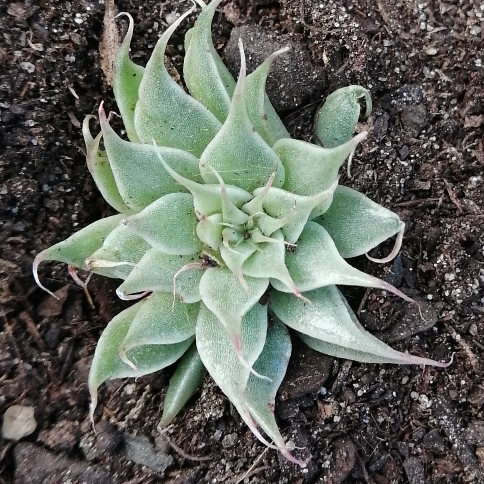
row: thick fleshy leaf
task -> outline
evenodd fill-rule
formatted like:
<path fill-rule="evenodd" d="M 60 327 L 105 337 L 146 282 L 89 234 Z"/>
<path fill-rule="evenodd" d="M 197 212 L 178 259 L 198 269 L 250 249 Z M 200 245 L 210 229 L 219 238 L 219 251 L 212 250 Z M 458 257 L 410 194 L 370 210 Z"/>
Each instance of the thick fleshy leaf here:
<path fill-rule="evenodd" d="M 186 93 L 169 75 L 164 64 L 164 56 L 167 43 L 171 35 L 186 16 L 193 12 L 193 7 L 173 23 L 165 32 L 157 43 L 145 70 L 139 89 L 139 98 L 136 105 L 134 121 L 136 132 L 143 143 L 152 144 L 153 140 L 159 145 L 167 147 L 179 148 L 199 157 L 203 151 L 221 127 L 220 123 L 212 113 L 198 101 Z"/>
<path fill-rule="evenodd" d="M 163 414 L 158 426 L 159 429 L 166 428 L 177 415 L 201 385 L 206 370 L 199 356 L 195 343 L 192 345 L 181 358 L 173 375 L 170 381 L 163 405 Z"/>
<path fill-rule="evenodd" d="M 185 45 L 186 49 L 183 68 L 184 80 L 192 96 L 206 106 L 221 123 L 225 122 L 230 105 L 230 101 L 235 88 L 235 81 L 213 46 L 211 31 L 211 26 L 215 11 L 222 0 L 212 0 L 208 5 L 204 6 L 193 28 L 187 33 Z"/>
<path fill-rule="evenodd" d="M 41 263 L 45 261 L 53 261 L 64 262 L 77 268 L 88 269 L 86 265 L 86 258 L 102 246 L 106 238 L 112 231 L 118 227 L 124 216 L 121 214 L 101 219 L 80 230 L 67 239 L 41 252 L 35 257 L 33 265 L 33 275 L 38 286 L 53 296 L 53 293 L 44 287 L 40 282 L 38 275 L 38 268 Z"/>
<path fill-rule="evenodd" d="M 252 375 L 249 378 L 246 390 L 247 405 L 254 420 L 274 442 L 282 453 L 287 459 L 305 468 L 306 464 L 294 458 L 291 454 L 280 432 L 274 417 L 275 396 L 285 374 L 291 353 L 291 341 L 286 329 L 280 321 L 276 320 L 269 326 L 264 348 L 254 365 L 254 370 L 268 377 L 270 380 L 262 379 Z"/>
<path fill-rule="evenodd" d="M 95 117 L 92 114 L 84 118 L 82 129 L 84 140 L 86 147 L 86 160 L 88 168 L 93 178 L 98 189 L 106 202 L 119 212 L 125 214 L 131 214 L 134 212 L 123 200 L 120 194 L 108 159 L 105 151 L 100 150 L 99 146 L 102 135 L 100 132 L 94 139 L 89 128 L 89 121 Z"/>
<path fill-rule="evenodd" d="M 267 289 L 269 282 L 269 278 L 261 278 L 257 279 L 249 277 L 245 278 L 246 287 L 244 288 L 234 273 L 228 269 L 219 267 L 217 268 L 210 268 L 206 270 L 200 281 L 200 292 L 201 298 L 205 305 L 218 319 L 235 346 L 237 351 L 240 352 L 241 344 L 241 326 L 243 317 L 259 300 Z"/>
<path fill-rule="evenodd" d="M 284 287 L 285 291 L 289 291 L 299 295 L 299 290 L 296 286 L 291 277 L 285 264 L 286 247 L 284 243 L 284 237 L 281 231 L 277 231 L 272 234 L 273 242 L 261 243 L 258 248 L 244 263 L 242 267 L 243 274 L 255 278 L 270 278 L 277 281 L 279 285 Z"/>
<path fill-rule="evenodd" d="M 284 182 L 284 168 L 278 157 L 255 130 L 248 116 L 245 97 L 245 59 L 241 45 L 241 69 L 227 118 L 221 129 L 207 147 L 200 158 L 200 173 L 207 184 L 218 183 L 214 170 L 218 173 L 228 185 L 234 185 L 251 192 L 257 188 L 265 185 L 272 173 L 276 171 L 276 177 L 274 181 L 274 186 L 281 187 Z"/>
<path fill-rule="evenodd" d="M 297 248 L 294 253 L 286 252 L 286 265 L 293 280 L 299 290 L 304 292 L 330 285 L 336 284 L 378 288 L 392 292 L 408 301 L 413 301 L 391 285 L 377 278 L 364 273 L 352 267 L 341 257 L 335 245 L 327 231 L 321 226 L 314 222 L 309 221 L 306 225 L 298 241 Z M 288 292 L 288 288 L 278 280 L 271 281 L 274 288 L 283 292 Z"/>
<path fill-rule="evenodd" d="M 198 255 L 169 255 L 158 252 L 156 249 L 149 249 L 132 270 L 129 275 L 116 291 L 119 297 L 124 299 L 133 294 L 148 292 L 164 292 L 176 295 L 179 300 L 188 303 L 193 303 L 200 300 L 199 287 L 199 283 L 203 273 L 201 262 Z"/>
<path fill-rule="evenodd" d="M 312 348 L 332 356 L 366 362 L 405 364 L 422 364 L 438 366 L 444 366 L 445 364 L 399 352 L 390 347 L 365 330 L 359 322 L 339 290 L 334 285 L 303 293 L 312 303 L 308 304 L 293 296 L 275 291 L 271 291 L 271 308 L 277 316 L 288 326 L 300 333 L 300 337 Z"/>
<path fill-rule="evenodd" d="M 290 138 L 290 136 L 281 120 L 272 105 L 266 93 L 265 89 L 267 77 L 272 64 L 277 57 L 287 51 L 289 48 L 283 48 L 270 55 L 257 69 L 247 76 L 245 94 L 248 115 L 254 127 L 259 134 L 269 146 L 273 146 L 276 141 L 282 138 Z"/>
<path fill-rule="evenodd" d="M 319 110 L 316 116 L 314 129 L 316 138 L 324 147 L 329 148 L 338 146 L 350 140 L 353 134 L 360 115 L 361 107 L 358 100 L 363 98 L 366 106 L 366 110 L 363 117 L 366 118 L 370 115 L 372 108 L 371 96 L 368 90 L 358 85 L 351 85 L 337 90 L 330 94 L 323 105 Z"/>
<path fill-rule="evenodd" d="M 134 126 L 134 116 L 135 108 L 138 98 L 138 91 L 144 71 L 144 68 L 132 62 L 129 56 L 130 44 L 132 39 L 134 24 L 132 16 L 127 13 L 122 13 L 118 15 L 126 15 L 129 20 L 129 26 L 125 37 L 116 55 L 113 65 L 113 89 L 117 105 L 120 111 L 129 140 L 136 143 L 140 142 Z"/>
<path fill-rule="evenodd" d="M 110 166 L 120 194 L 124 202 L 135 211 L 143 210 L 151 203 L 163 196 L 171 193 L 186 192 L 187 189 L 175 181 L 160 161 L 160 156 L 170 166 L 184 177 L 194 181 L 201 181 L 197 158 L 185 151 L 173 148 L 162 148 L 147 144 L 135 144 L 121 139 L 110 126 L 101 103 L 99 111 L 100 121 L 104 143 Z"/>
<path fill-rule="evenodd" d="M 132 377 L 136 377 L 155 372 L 172 364 L 180 358 L 193 342 L 193 337 L 180 343 L 169 345 L 150 345 L 133 349 L 128 353 L 128 357 L 136 367 L 136 370 L 121 360 L 119 352 L 120 346 L 128 331 L 130 325 L 137 313 L 141 303 L 137 303 L 114 317 L 104 330 L 98 342 L 91 366 L 88 383 L 92 401 L 90 412 L 92 418 L 97 402 L 97 390 L 101 384 L 110 379 Z"/>
<path fill-rule="evenodd" d="M 155 249 L 166 254 L 179 255 L 190 255 L 199 252 L 202 246 L 196 234 L 197 219 L 193 207 L 193 198 L 191 194 L 181 193 L 172 193 L 164 196 L 151 204 L 139 213 L 127 218 L 123 222 L 128 229 L 141 237 Z"/>
<path fill-rule="evenodd" d="M 227 266 L 234 274 L 242 285 L 244 287 L 245 281 L 243 276 L 242 267 L 244 263 L 257 249 L 256 245 L 248 241 L 243 241 L 234 248 L 230 247 L 230 243 L 222 244 L 220 247 L 220 254 L 224 262 Z"/>
<path fill-rule="evenodd" d="M 199 303 L 187 304 L 173 299 L 172 295 L 168 293 L 155 293 L 140 302 L 138 311 L 134 318 L 124 339 L 119 348 L 124 354 L 133 348 L 153 344 L 160 345 L 180 343 L 195 335 L 195 327 L 199 309 Z"/>
<path fill-rule="evenodd" d="M 402 231 L 405 225 L 396 214 L 374 202 L 364 195 L 350 188 L 339 185 L 334 194 L 332 205 L 320 218 L 314 220 L 325 228 L 333 240 L 340 254 L 344 258 L 356 257 L 369 251 L 390 237 Z"/>
<path fill-rule="evenodd" d="M 351 157 L 359 142 L 366 137 L 367 133 L 363 132 L 343 144 L 333 148 L 324 148 L 304 141 L 291 139 L 280 139 L 273 147 L 274 151 L 278 154 L 285 168 L 286 177 L 283 189 L 296 194 L 308 196 L 313 195 L 327 189 L 337 180 L 339 169 L 349 155 Z"/>
<path fill-rule="evenodd" d="M 168 173 L 179 183 L 183 186 L 193 195 L 194 201 L 193 205 L 196 212 L 202 216 L 210 216 L 222 212 L 224 207 L 224 196 L 223 198 L 224 187 L 219 184 L 201 184 L 185 178 L 175 171 L 160 157 L 160 160 Z M 251 199 L 252 195 L 247 191 L 235 186 L 226 185 L 225 188 L 228 197 L 233 205 L 240 207 Z"/>
<path fill-rule="evenodd" d="M 273 447 L 261 435 L 251 416 L 246 402 L 245 391 L 251 370 L 242 364 L 229 337 L 224 330 L 222 324 L 217 318 L 202 302 L 196 328 L 196 343 L 201 360 L 216 383 L 227 396 L 256 437 L 268 446 Z M 241 330 L 243 358 L 249 366 L 253 365 L 263 350 L 267 331 L 267 307 L 257 304 L 243 317 Z"/>
<path fill-rule="evenodd" d="M 86 265 L 89 270 L 97 274 L 103 275 L 106 277 L 125 279 L 150 247 L 143 239 L 129 231 L 124 225 L 120 225 L 113 230 L 106 238 L 102 246 L 88 257 L 86 259 Z"/>
<path fill-rule="evenodd" d="M 287 216 L 288 220 L 286 224 L 282 226 L 282 231 L 285 241 L 290 244 L 295 244 L 306 224 L 313 210 L 317 207 L 327 202 L 331 203 L 331 198 L 337 186 L 336 178 L 330 187 L 314 195 L 306 196 L 296 195 L 285 190 L 271 187 L 262 203 L 265 213 L 276 219 L 281 219 Z M 261 219 L 259 225 L 262 231 L 264 231 L 264 220 Z M 254 196 L 262 192 L 264 188 L 255 189 Z"/>

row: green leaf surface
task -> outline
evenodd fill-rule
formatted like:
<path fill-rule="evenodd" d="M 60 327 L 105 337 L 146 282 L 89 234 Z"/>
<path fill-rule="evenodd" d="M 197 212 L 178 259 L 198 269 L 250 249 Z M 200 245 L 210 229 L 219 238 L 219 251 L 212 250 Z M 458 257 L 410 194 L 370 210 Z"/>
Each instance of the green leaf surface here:
<path fill-rule="evenodd" d="M 180 17 L 169 27 L 158 41 L 147 65 L 139 89 L 139 98 L 136 105 L 134 121 L 136 132 L 143 143 L 152 144 L 153 140 L 159 145 L 169 147 L 182 149 L 194 155 L 198 158 L 221 127 L 220 123 L 212 113 L 198 101 L 186 93 L 169 75 L 164 64 L 164 56 L 168 40 L 178 26 L 193 10 L 193 8 Z"/>
<path fill-rule="evenodd" d="M 396 234 L 404 229 L 404 224 L 396 214 L 374 202 L 364 195 L 350 188 L 343 186 L 338 186 L 334 194 L 331 206 L 321 217 L 314 220 L 324 227 L 333 240 L 342 258 L 349 258 L 358 256 L 368 252 L 390 237 Z"/>
<path fill-rule="evenodd" d="M 124 362 L 120 357 L 119 350 L 132 322 L 136 315 L 142 303 L 137 303 L 119 314 L 112 319 L 103 332 L 98 342 L 90 370 L 88 385 L 92 400 L 91 409 L 91 418 L 96 406 L 97 400 L 97 390 L 101 384 L 110 379 L 132 377 L 136 377 L 155 372 L 172 364 L 179 359 L 193 342 L 193 337 L 180 343 L 169 345 L 150 345 L 136 348 L 128 352 L 128 358 L 136 365 L 136 370 Z"/>
<path fill-rule="evenodd" d="M 262 352 L 254 365 L 254 370 L 268 377 L 270 380 L 262 379 L 250 374 L 246 390 L 247 405 L 252 416 L 257 423 L 274 442 L 283 455 L 290 461 L 305 467 L 305 463 L 295 459 L 292 455 L 280 432 L 274 417 L 275 397 L 286 371 L 291 353 L 291 341 L 285 326 L 277 320 L 269 326 L 264 347 Z"/>
<path fill-rule="evenodd" d="M 211 311 L 202 303 L 200 309 L 196 330 L 196 342 L 201 360 L 216 383 L 227 396 L 256 437 L 268 446 L 273 447 L 261 436 L 251 415 L 246 402 L 245 391 L 250 373 L 249 368 L 241 363 L 235 349 L 221 323 Z M 243 318 L 241 328 L 243 357 L 249 366 L 252 366 L 262 352 L 265 342 L 267 331 L 267 308 L 257 303 Z"/>
<path fill-rule="evenodd" d="M 203 272 L 198 255 L 169 255 L 159 252 L 155 249 L 149 249 L 132 270 L 126 279 L 118 288 L 116 292 L 120 298 L 125 298 L 129 295 L 148 291 L 155 292 L 164 292 L 176 295 L 179 300 L 188 303 L 193 303 L 200 300 L 199 285 Z"/>
<path fill-rule="evenodd" d="M 201 181 L 197 158 L 185 151 L 173 148 L 162 148 L 149 144 L 145 145 L 128 142 L 120 138 L 110 126 L 101 104 L 99 113 L 104 143 L 110 166 L 120 194 L 124 202 L 132 209 L 136 211 L 142 210 L 162 196 L 172 193 L 186 192 L 187 189 L 175 181 L 160 161 L 160 156 L 170 166 L 184 177 L 194 181 Z"/>
<path fill-rule="evenodd" d="M 366 110 L 363 117 L 366 118 L 370 115 L 372 108 L 372 104 L 370 94 L 368 90 L 358 85 L 351 85 L 337 90 L 330 94 L 323 105 L 319 110 L 316 116 L 314 129 L 316 138 L 325 148 L 332 148 L 338 146 L 350 140 L 353 134 L 360 115 L 361 108 L 359 100 L 364 99 L 366 106 Z"/>
<path fill-rule="evenodd" d="M 144 72 L 144 68 L 132 62 L 129 56 L 130 45 L 132 38 L 134 27 L 134 22 L 132 16 L 127 13 L 122 13 L 119 15 L 126 15 L 129 20 L 129 26 L 125 37 L 116 55 L 113 65 L 113 89 L 117 105 L 120 111 L 129 140 L 135 143 L 140 142 L 134 126 L 134 117 L 135 107 L 138 100 L 138 91 Z"/>
<path fill-rule="evenodd" d="M 198 221 L 193 208 L 193 198 L 191 194 L 181 193 L 172 193 L 164 196 L 151 204 L 139 213 L 127 218 L 123 222 L 127 229 L 138 235 L 154 248 L 163 253 L 174 255 L 191 255 L 199 252 L 202 247 L 201 243 L 196 234 L 196 228 Z"/>
<path fill-rule="evenodd" d="M 304 141 L 291 139 L 280 139 L 273 147 L 274 151 L 278 154 L 285 168 L 286 177 L 283 189 L 296 194 L 308 196 L 316 194 L 329 188 L 338 178 L 338 171 L 344 162 L 354 151 L 359 143 L 368 133 L 363 132 L 349 141 L 333 148 L 323 148 Z M 330 206 L 331 199 L 324 205 Z"/>
<path fill-rule="evenodd" d="M 113 278 L 125 279 L 150 247 L 144 240 L 130 231 L 123 225 L 119 225 L 108 235 L 104 241 L 103 245 L 88 257 L 86 259 L 87 268 L 94 273 Z"/>
<path fill-rule="evenodd" d="M 248 115 L 251 122 L 258 133 L 269 146 L 273 146 L 276 141 L 282 138 L 291 138 L 284 125 L 272 105 L 267 95 L 265 90 L 267 78 L 272 64 L 278 56 L 288 50 L 284 48 L 270 55 L 260 66 L 247 76 L 246 81 L 245 96 Z"/>
<path fill-rule="evenodd" d="M 203 377 L 206 371 L 194 342 L 191 346 L 181 358 L 173 375 L 170 381 L 163 405 L 163 414 L 158 426 L 160 429 L 164 428 L 171 423 L 188 401 L 202 384 Z"/>
<path fill-rule="evenodd" d="M 286 265 L 293 280 L 300 291 L 308 291 L 322 287 L 336 284 L 378 288 L 387 290 L 411 302 L 411 300 L 395 288 L 386 282 L 357 270 L 347 263 L 340 255 L 328 232 L 321 226 L 314 222 L 308 222 L 298 241 L 297 249 L 294 253 L 286 252 Z M 277 280 L 271 281 L 274 288 L 283 292 L 288 292 L 287 287 Z"/>
<path fill-rule="evenodd" d="M 38 275 L 38 268 L 41 263 L 47 261 L 53 261 L 64 262 L 77 268 L 88 269 L 86 265 L 86 258 L 101 247 L 109 234 L 118 227 L 125 215 L 120 214 L 101 219 L 80 230 L 67 239 L 52 246 L 42 251 L 35 257 L 32 270 L 34 278 L 39 287 L 52 295 L 54 294 L 44 287 L 40 282 Z"/>
<path fill-rule="evenodd" d="M 83 135 L 86 148 L 86 160 L 89 171 L 94 180 L 97 187 L 106 202 L 119 212 L 125 214 L 135 213 L 124 201 L 120 194 L 109 160 L 105 151 L 100 150 L 99 146 L 102 135 L 100 132 L 94 139 L 89 129 L 89 121 L 95 117 L 90 115 L 84 118 L 83 125 Z"/>
<path fill-rule="evenodd" d="M 212 41 L 211 26 L 215 11 L 222 0 L 213 0 L 203 8 L 194 26 L 187 35 L 186 49 L 183 68 L 184 80 L 192 96 L 206 106 L 220 122 L 224 122 L 228 113 L 232 96 L 235 88 L 235 81 L 215 49 Z"/>
<path fill-rule="evenodd" d="M 277 171 L 274 186 L 281 187 L 284 182 L 284 168 L 278 157 L 255 130 L 248 116 L 245 97 L 245 59 L 241 48 L 242 63 L 239 76 L 227 118 L 221 129 L 203 152 L 200 159 L 200 172 L 205 182 L 209 184 L 219 182 L 213 170 L 220 174 L 226 184 L 238 186 L 250 192 L 259 187 L 264 186 L 273 172 Z"/>
<path fill-rule="evenodd" d="M 172 295 L 168 293 L 155 293 L 139 302 L 139 309 L 132 322 L 120 348 L 126 352 L 136 347 L 149 345 L 151 344 L 162 345 L 180 343 L 195 335 L 195 327 L 199 309 L 199 303 L 187 304 L 173 299 Z"/>
<path fill-rule="evenodd" d="M 257 303 L 267 289 L 269 282 L 268 278 L 257 278 L 245 277 L 246 288 L 244 288 L 234 273 L 228 269 L 219 267 L 207 269 L 203 275 L 200 282 L 200 292 L 201 298 L 205 305 L 218 319 L 224 328 L 225 331 L 237 348 L 240 348 L 241 329 L 242 319 L 245 314 Z"/>

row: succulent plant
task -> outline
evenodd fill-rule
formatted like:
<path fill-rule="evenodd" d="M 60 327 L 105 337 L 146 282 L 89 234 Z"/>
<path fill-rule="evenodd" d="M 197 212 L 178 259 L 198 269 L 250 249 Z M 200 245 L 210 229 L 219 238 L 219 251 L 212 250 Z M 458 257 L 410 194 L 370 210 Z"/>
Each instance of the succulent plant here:
<path fill-rule="evenodd" d="M 317 119 L 317 134 L 324 147 L 291 138 L 265 93 L 265 82 L 272 63 L 285 49 L 276 52 L 247 77 L 242 42 L 240 74 L 236 83 L 214 48 L 211 37 L 211 24 L 219 0 L 207 5 L 198 0 L 202 12 L 185 39 L 184 79 L 190 95 L 171 78 L 164 65 L 165 48 L 172 33 L 194 8 L 179 17 L 159 39 L 145 69 L 133 63 L 128 56 L 134 21 L 129 15 L 129 29 L 116 57 L 113 84 L 115 96 L 130 142 L 122 139 L 112 128 L 101 104 L 99 111 L 100 132 L 94 139 L 89 130 L 90 115 L 83 123 L 88 167 L 103 197 L 119 214 L 101 219 L 36 256 L 33 273 L 39 286 L 38 265 L 51 259 L 104 276 L 123 280 L 116 293 L 123 300 L 141 299 L 113 319 L 105 329 L 97 345 L 89 377 L 89 387 L 92 397 L 91 418 L 96 407 L 98 386 L 109 379 L 141 376 L 179 362 L 169 385 L 160 426 L 169 424 L 201 383 L 205 367 L 259 440 L 280 451 L 291 461 L 302 465 L 280 433 L 274 417 L 275 395 L 285 374 L 291 352 L 291 338 L 297 337 L 313 349 L 333 356 L 368 362 L 446 366 L 429 359 L 397 352 L 367 332 L 360 324 L 336 285 L 353 285 L 383 289 L 412 302 L 410 298 L 386 282 L 355 269 L 343 259 L 365 254 L 388 238 L 397 235 L 395 248 L 385 262 L 397 255 L 405 226 L 398 216 L 350 188 L 338 185 L 338 170 L 366 135 L 365 131 L 352 138 L 360 112 L 358 100 L 364 96 L 368 115 L 372 104 L 367 90 L 354 85 L 330 94 Z"/>

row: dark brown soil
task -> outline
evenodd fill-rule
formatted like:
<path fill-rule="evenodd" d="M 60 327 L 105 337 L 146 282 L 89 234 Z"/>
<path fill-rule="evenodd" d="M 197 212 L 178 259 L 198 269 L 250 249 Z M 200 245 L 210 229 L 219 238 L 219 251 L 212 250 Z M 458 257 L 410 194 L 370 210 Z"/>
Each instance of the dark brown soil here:
<path fill-rule="evenodd" d="M 372 132 L 355 158 L 351 178 L 340 180 L 399 213 L 407 225 L 402 253 L 395 263 L 380 267 L 358 259 L 366 271 L 387 278 L 423 302 L 425 320 L 395 298 L 383 298 L 379 292 L 349 292 L 349 298 L 365 326 L 400 350 L 447 361 L 455 352 L 454 363 L 447 369 L 369 365 L 337 360 L 297 348 L 275 409 L 282 429 L 311 461 L 303 471 L 260 445 L 213 382 L 207 376 L 202 389 L 167 433 L 173 447 L 155 431 L 170 371 L 134 381 L 116 381 L 103 387 L 95 435 L 87 418 L 89 399 L 86 383 L 90 360 L 102 328 L 123 305 L 115 299 L 113 282 L 94 277 L 90 285 L 96 308 L 90 309 L 81 290 L 70 282 L 65 266 L 42 266 L 41 277 L 49 288 L 62 291 L 60 303 L 36 288 L 30 273 L 34 254 L 110 212 L 90 178 L 84 161 L 80 122 L 104 100 L 114 110 L 113 97 L 100 66 L 99 44 L 103 29 L 104 1 L 59 2 L 52 0 L 0 3 L 0 242 L 0 414 L 14 404 L 34 407 L 37 430 L 19 443 L 0 437 L 0 483 L 194 483 L 239 482 L 262 483 L 449 483 L 484 482 L 484 293 L 484 161 L 483 138 L 484 112 L 484 4 L 478 1 L 316 0 L 239 0 L 225 3 L 213 26 L 216 44 L 234 70 L 238 67 L 230 32 L 246 37 L 251 67 L 274 49 L 289 43 L 293 50 L 278 65 L 269 91 L 293 135 L 310 140 L 313 114 L 324 97 L 337 87 L 358 83 L 371 89 L 375 109 L 364 127 Z M 173 14 L 185 11 L 188 5 L 177 0 L 135 2 L 116 0 L 116 10 L 131 12 L 136 22 L 133 55 L 139 64 L 147 61 L 151 48 Z M 175 69 L 181 66 L 183 30 L 173 38 L 169 53 Z"/>

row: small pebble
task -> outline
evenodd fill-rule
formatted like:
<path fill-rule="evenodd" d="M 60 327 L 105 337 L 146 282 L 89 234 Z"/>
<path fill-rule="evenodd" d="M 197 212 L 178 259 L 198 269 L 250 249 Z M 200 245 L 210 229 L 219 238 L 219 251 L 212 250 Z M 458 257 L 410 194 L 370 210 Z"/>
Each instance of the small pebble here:
<path fill-rule="evenodd" d="M 3 437 L 10 440 L 18 440 L 33 433 L 35 431 L 37 424 L 34 414 L 34 408 L 31 406 L 27 406 L 13 405 L 6 410 L 3 421 L 2 432 Z"/>

